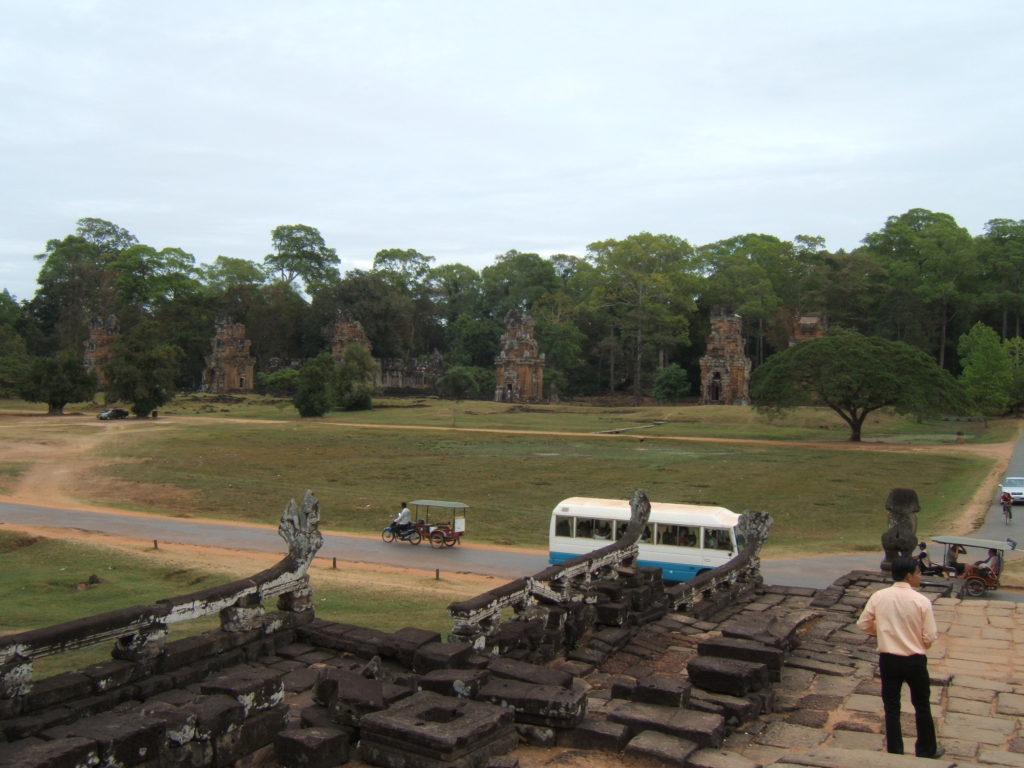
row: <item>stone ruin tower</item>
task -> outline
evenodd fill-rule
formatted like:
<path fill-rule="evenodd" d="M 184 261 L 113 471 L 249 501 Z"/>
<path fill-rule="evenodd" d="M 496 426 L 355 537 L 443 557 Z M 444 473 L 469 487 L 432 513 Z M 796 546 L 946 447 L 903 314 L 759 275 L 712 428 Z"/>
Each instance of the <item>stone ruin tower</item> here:
<path fill-rule="evenodd" d="M 534 322 L 528 314 L 512 309 L 506 314 L 505 321 L 506 330 L 501 339 L 501 351 L 495 359 L 496 371 L 496 387 L 494 401 L 499 402 L 540 402 L 543 398 L 543 374 L 546 356 L 540 352 L 537 341 L 533 338 Z"/>
<path fill-rule="evenodd" d="M 338 310 L 332 330 L 331 355 L 335 360 L 340 362 L 343 358 L 345 349 L 352 344 L 360 344 L 372 353 L 372 345 L 366 334 L 364 329 L 360 322 L 354 318 L 348 310 Z"/>
<path fill-rule="evenodd" d="M 701 393 L 700 404 L 745 405 L 750 403 L 749 390 L 751 361 L 744 353 L 741 316 L 733 313 L 717 312 L 711 317 L 711 333 L 708 338 L 706 354 L 700 358 Z"/>
<path fill-rule="evenodd" d="M 827 331 L 827 323 L 824 315 L 814 314 L 802 315 L 795 312 L 792 331 L 789 346 L 794 346 L 799 343 L 810 339 L 824 337 Z"/>
<path fill-rule="evenodd" d="M 99 317 L 93 317 L 90 322 L 89 335 L 85 342 L 84 363 L 86 369 L 96 375 L 98 388 L 103 389 L 107 384 L 103 370 L 103 366 L 113 358 L 113 345 L 119 331 L 116 315 L 111 314 L 104 320 Z"/>
<path fill-rule="evenodd" d="M 253 390 L 255 359 L 250 353 L 251 341 L 245 337 L 245 325 L 240 323 L 229 323 L 226 318 L 219 318 L 216 323 L 216 332 L 211 342 L 212 350 L 211 354 L 206 356 L 206 368 L 203 373 L 202 391 L 219 394 L 230 392 L 248 392 Z"/>

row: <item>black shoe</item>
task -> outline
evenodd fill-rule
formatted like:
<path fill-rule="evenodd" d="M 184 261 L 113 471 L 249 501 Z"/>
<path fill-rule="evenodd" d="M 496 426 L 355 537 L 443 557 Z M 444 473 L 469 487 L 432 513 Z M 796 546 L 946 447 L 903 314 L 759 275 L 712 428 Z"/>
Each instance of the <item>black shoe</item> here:
<path fill-rule="evenodd" d="M 932 759 L 939 759 L 944 755 L 946 751 L 943 746 L 939 745 L 936 749 L 934 753 L 929 757 Z"/>

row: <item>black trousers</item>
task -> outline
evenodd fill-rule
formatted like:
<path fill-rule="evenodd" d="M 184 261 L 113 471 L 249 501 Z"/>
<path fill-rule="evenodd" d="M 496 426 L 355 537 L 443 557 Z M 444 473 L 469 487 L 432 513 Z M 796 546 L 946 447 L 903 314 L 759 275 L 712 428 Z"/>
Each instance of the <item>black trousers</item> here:
<path fill-rule="evenodd" d="M 927 667 L 927 657 L 922 654 L 903 656 L 885 653 L 879 653 L 879 668 L 881 679 L 881 695 L 884 706 L 887 749 L 889 753 L 904 754 L 904 747 L 900 719 L 901 704 L 900 697 L 903 682 L 908 684 L 915 713 L 917 737 L 914 754 L 919 757 L 933 757 L 937 748 L 935 729 L 930 707 L 930 679 Z"/>

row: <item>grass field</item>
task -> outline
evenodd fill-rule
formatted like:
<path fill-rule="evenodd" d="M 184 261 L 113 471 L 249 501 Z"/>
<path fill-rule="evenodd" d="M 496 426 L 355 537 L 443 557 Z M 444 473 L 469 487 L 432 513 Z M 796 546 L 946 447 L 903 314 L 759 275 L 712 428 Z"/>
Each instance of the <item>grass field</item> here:
<path fill-rule="evenodd" d="M 32 537 L 16 532 L 0 531 L 0 567 L 5 576 L 0 582 L 0 635 L 56 624 L 132 605 L 144 605 L 169 596 L 185 594 L 246 576 L 256 571 L 217 572 L 185 567 L 173 562 L 173 554 L 160 550 L 144 550 L 134 553 L 111 547 L 78 542 Z M 313 575 L 315 610 L 320 617 L 391 631 L 408 625 L 431 629 L 446 635 L 451 625 L 444 608 L 453 599 L 468 596 L 463 587 L 428 577 L 401 576 L 401 589 L 394 585 L 398 577 L 378 574 L 376 585 L 361 581 L 356 589 L 332 583 L 324 569 Z M 41 660 L 36 665 L 36 678 L 40 678 L 110 658 L 110 645 L 103 645 Z M 217 615 L 170 626 L 170 640 L 220 626 Z M 93 575 L 99 577 L 99 583 L 88 583 Z"/>
<path fill-rule="evenodd" d="M 923 535 L 949 527 L 987 475 L 992 461 L 964 453 L 885 450 L 895 445 L 953 445 L 959 430 L 965 443 L 1012 439 L 1015 422 L 919 422 L 881 413 L 864 433 L 871 443 L 850 450 L 837 418 L 821 409 L 800 409 L 781 423 L 770 423 L 747 407 L 601 407 L 574 405 L 517 407 L 477 401 L 457 403 L 428 399 L 386 400 L 372 411 L 303 420 L 280 401 L 249 397 L 232 404 L 197 396 L 177 399 L 157 421 L 131 420 L 114 426 L 79 420 L 77 426 L 119 428 L 98 450 L 106 463 L 93 473 L 111 482 L 92 484 L 83 501 L 180 516 L 202 516 L 275 524 L 286 501 L 311 488 L 321 500 L 324 528 L 371 533 L 381 529 L 403 499 L 434 498 L 458 500 L 471 505 L 468 540 L 545 549 L 548 515 L 559 499 L 575 495 L 624 498 L 643 487 L 653 500 L 718 504 L 739 511 L 750 508 L 768 511 L 775 519 L 767 553 L 875 550 L 888 518 L 883 503 L 891 487 L 914 487 L 923 503 L 918 527 Z M 65 420 L 42 419 L 28 439 L 62 440 L 77 416 Z M 0 487 L 11 482 L 19 470 L 14 464 L 0 465 Z M 772 443 L 713 442 L 721 436 Z M 796 443 L 809 437 L 824 441 L 810 447 Z"/>

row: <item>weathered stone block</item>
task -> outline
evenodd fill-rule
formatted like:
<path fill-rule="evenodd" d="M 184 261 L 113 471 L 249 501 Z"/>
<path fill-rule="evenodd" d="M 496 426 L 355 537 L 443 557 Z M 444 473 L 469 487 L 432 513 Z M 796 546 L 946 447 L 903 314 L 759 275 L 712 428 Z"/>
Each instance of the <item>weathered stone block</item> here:
<path fill-rule="evenodd" d="M 4 737 L 0 740 L 14 741 L 35 735 L 49 728 L 67 723 L 74 719 L 76 715 L 75 711 L 65 707 L 50 707 L 33 714 L 0 721 L 0 733 Z"/>
<path fill-rule="evenodd" d="M 370 659 L 380 654 L 381 645 L 386 637 L 386 633 L 375 629 L 359 627 L 340 635 L 339 640 L 340 650 L 354 654 L 365 659 Z"/>
<path fill-rule="evenodd" d="M 349 761 L 351 747 L 348 734 L 344 729 L 336 728 L 313 727 L 315 728 L 290 729 L 279 732 L 275 739 L 275 752 L 277 759 L 284 768 L 332 768 Z"/>
<path fill-rule="evenodd" d="M 244 667 L 233 669 L 225 674 L 219 675 L 201 684 L 200 689 L 201 693 L 209 695 L 222 694 L 232 697 L 243 706 L 246 718 L 253 712 L 260 712 L 276 706 L 283 700 L 284 694 L 282 681 L 283 675 L 282 671 L 259 667 Z"/>
<path fill-rule="evenodd" d="M 171 746 L 181 746 L 195 739 L 197 717 L 195 712 L 180 708 L 163 701 L 153 701 L 144 703 L 138 707 L 138 712 L 163 724 L 165 737 Z"/>
<path fill-rule="evenodd" d="M 122 660 L 109 660 L 91 665 L 81 670 L 82 674 L 91 679 L 94 692 L 102 692 L 132 682 L 142 676 L 145 670 L 141 663 Z"/>
<path fill-rule="evenodd" d="M 634 701 L 671 707 L 685 707 L 690 699 L 691 689 L 690 683 L 682 679 L 665 675 L 650 675 L 637 679 L 630 698 Z"/>
<path fill-rule="evenodd" d="M 93 691 L 91 679 L 80 672 L 65 672 L 33 683 L 32 689 L 24 699 L 25 705 L 24 710 L 26 714 L 60 703 L 65 703 L 72 699 L 89 696 Z"/>
<path fill-rule="evenodd" d="M 481 688 L 491 677 L 491 673 L 487 670 L 455 669 L 440 669 L 429 672 L 418 679 L 417 685 L 420 690 L 430 691 L 448 696 L 456 696 L 466 698 L 476 698 Z"/>
<path fill-rule="evenodd" d="M 621 752 L 629 740 L 630 731 L 627 725 L 586 717 L 575 728 L 559 730 L 558 745 L 562 747 L 601 751 L 615 753 Z"/>
<path fill-rule="evenodd" d="M 687 665 L 688 678 L 693 685 L 706 690 L 738 696 L 745 696 L 748 692 L 758 690 L 770 684 L 770 673 L 767 667 L 763 664 L 709 656 L 699 656 L 690 660 Z"/>
<path fill-rule="evenodd" d="M 595 607 L 596 611 L 596 620 L 598 624 L 608 626 L 619 627 L 624 626 L 628 622 L 631 612 L 630 606 L 625 601 L 611 601 L 597 604 Z"/>
<path fill-rule="evenodd" d="M 643 731 L 631 740 L 624 749 L 625 754 L 657 761 L 660 765 L 684 768 L 688 766 L 688 756 L 698 749 L 698 745 L 686 739 L 655 731 Z"/>
<path fill-rule="evenodd" d="M 481 702 L 454 699 L 423 690 L 383 711 L 369 714 L 360 723 L 360 755 L 363 760 L 374 765 L 398 768 L 405 766 L 472 766 L 482 764 L 486 758 L 510 752 L 517 743 L 511 711 Z"/>
<path fill-rule="evenodd" d="M 781 670 L 784 658 L 784 652 L 780 649 L 751 640 L 743 638 L 717 637 L 699 642 L 697 648 L 699 656 L 712 656 L 765 664 L 771 672 L 771 679 L 778 682 L 781 678 Z"/>
<path fill-rule="evenodd" d="M 5 745 L 0 750 L 0 765 L 4 768 L 79 768 L 100 765 L 100 748 L 96 741 L 89 738 L 72 736 L 48 741 L 33 738 L 27 739 L 15 744 Z"/>
<path fill-rule="evenodd" d="M 381 656 L 393 658 L 405 666 L 411 667 L 414 654 L 417 649 L 426 644 L 441 641 L 440 633 L 413 627 L 405 627 L 382 637 L 379 645 Z"/>
<path fill-rule="evenodd" d="M 185 666 L 204 660 L 208 660 L 231 647 L 231 641 L 227 633 L 217 631 L 206 633 L 169 642 L 165 645 L 164 650 L 158 661 L 158 672 L 172 672 Z"/>
<path fill-rule="evenodd" d="M 244 706 L 233 697 L 221 694 L 200 696 L 190 703 L 183 704 L 182 708 L 194 713 L 196 717 L 196 740 L 211 740 L 220 734 L 235 730 L 240 726 L 244 718 Z"/>
<path fill-rule="evenodd" d="M 413 653 L 413 670 L 418 673 L 426 673 L 436 669 L 455 668 L 464 666 L 463 662 L 467 660 L 473 651 L 472 646 L 461 643 L 451 643 L 433 642 L 421 646 Z"/>
<path fill-rule="evenodd" d="M 479 699 L 514 709 L 516 722 L 557 727 L 574 727 L 587 715 L 587 699 L 584 692 L 565 689 L 553 686 L 535 685 L 514 680 L 496 678 L 485 684 L 480 690 Z"/>
<path fill-rule="evenodd" d="M 725 723 L 722 715 L 632 702 L 617 702 L 608 710 L 608 719 L 613 722 L 624 724 L 634 733 L 645 731 L 656 731 L 694 742 L 699 747 L 720 747 L 725 734 Z"/>
<path fill-rule="evenodd" d="M 164 727 L 161 721 L 143 716 L 123 717 L 110 713 L 81 719 L 76 722 L 50 729 L 42 734 L 49 739 L 60 740 L 70 736 L 93 740 L 98 746 L 101 761 L 107 765 L 134 766 L 157 757 L 164 741 Z"/>
<path fill-rule="evenodd" d="M 534 684 L 568 688 L 572 686 L 573 678 L 569 673 L 552 669 L 542 666 L 496 657 L 488 665 L 488 669 L 496 677 L 511 679 Z"/>

